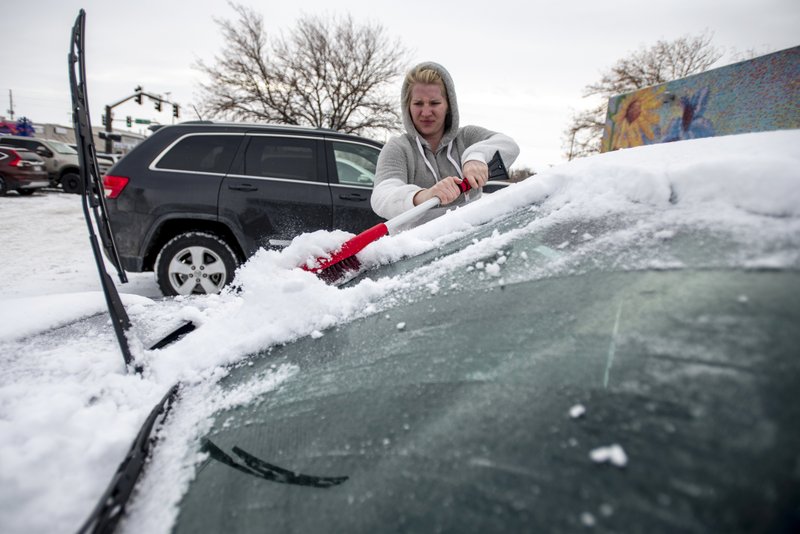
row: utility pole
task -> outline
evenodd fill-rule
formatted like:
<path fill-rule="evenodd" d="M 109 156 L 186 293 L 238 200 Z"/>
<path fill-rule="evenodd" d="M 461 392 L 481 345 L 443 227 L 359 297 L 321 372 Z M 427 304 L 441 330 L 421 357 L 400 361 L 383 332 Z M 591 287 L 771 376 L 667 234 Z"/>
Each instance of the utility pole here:
<path fill-rule="evenodd" d="M 13 90 L 9 89 L 9 100 L 10 104 L 9 105 L 9 109 L 6 111 L 9 113 L 11 121 L 15 120 L 14 119 L 14 115 L 13 96 L 12 91 Z"/>

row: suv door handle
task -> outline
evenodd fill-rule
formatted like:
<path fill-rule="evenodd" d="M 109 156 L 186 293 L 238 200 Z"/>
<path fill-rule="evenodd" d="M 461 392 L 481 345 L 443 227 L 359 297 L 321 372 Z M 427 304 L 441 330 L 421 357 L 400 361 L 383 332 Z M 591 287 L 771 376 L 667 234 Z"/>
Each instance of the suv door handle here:
<path fill-rule="evenodd" d="M 256 191 L 259 189 L 257 187 L 250 184 L 240 184 L 238 185 L 230 185 L 227 187 L 231 190 L 241 191 L 246 192 L 251 192 Z"/>
<path fill-rule="evenodd" d="M 363 201 L 367 200 L 367 196 L 362 195 L 364 194 L 356 193 L 352 193 L 350 194 L 340 194 L 339 197 L 340 199 L 345 200 Z"/>

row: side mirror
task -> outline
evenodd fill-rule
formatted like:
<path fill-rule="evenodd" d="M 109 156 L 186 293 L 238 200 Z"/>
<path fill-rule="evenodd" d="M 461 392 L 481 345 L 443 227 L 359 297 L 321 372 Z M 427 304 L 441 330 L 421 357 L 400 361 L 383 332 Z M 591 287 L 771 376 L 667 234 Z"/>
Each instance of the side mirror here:
<path fill-rule="evenodd" d="M 48 158 L 53 157 L 53 152 L 49 150 L 49 149 L 41 145 L 36 148 L 35 152 L 39 155 L 43 157 L 47 157 Z"/>

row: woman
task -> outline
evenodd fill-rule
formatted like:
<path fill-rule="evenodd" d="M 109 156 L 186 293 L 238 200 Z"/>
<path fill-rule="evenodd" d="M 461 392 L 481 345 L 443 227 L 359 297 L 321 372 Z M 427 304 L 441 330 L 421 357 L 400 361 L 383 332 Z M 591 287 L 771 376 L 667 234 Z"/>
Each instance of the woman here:
<path fill-rule="evenodd" d="M 488 163 L 498 150 L 505 165 L 509 168 L 519 153 L 518 145 L 509 137 L 477 126 L 459 127 L 459 115 L 454 85 L 449 73 L 442 66 L 432 62 L 418 64 L 409 71 L 402 86 L 401 107 L 406 134 L 390 139 L 381 152 L 378 162 L 371 202 L 372 208 L 379 216 L 389 219 L 435 196 L 439 197 L 442 207 L 431 210 L 417 224 L 439 216 L 452 206 L 462 205 L 479 197 L 481 188 L 488 179 Z M 457 184 L 465 178 L 473 189 L 462 195 Z"/>

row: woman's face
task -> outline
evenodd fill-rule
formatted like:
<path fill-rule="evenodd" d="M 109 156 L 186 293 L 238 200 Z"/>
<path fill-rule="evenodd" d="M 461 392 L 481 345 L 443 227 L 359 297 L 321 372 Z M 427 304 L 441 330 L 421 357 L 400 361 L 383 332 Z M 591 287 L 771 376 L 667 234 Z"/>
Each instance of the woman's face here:
<path fill-rule="evenodd" d="M 418 83 L 413 85 L 410 94 L 409 109 L 413 124 L 417 130 L 425 139 L 441 137 L 444 133 L 446 116 L 448 111 L 448 103 L 442 92 L 441 87 L 437 84 L 422 84 Z"/>

